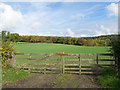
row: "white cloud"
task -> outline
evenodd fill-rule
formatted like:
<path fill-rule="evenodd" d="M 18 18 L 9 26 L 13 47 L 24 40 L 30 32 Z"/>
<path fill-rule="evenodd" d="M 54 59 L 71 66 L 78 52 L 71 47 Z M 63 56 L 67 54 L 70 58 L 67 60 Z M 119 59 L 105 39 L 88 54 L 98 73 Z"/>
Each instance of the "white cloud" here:
<path fill-rule="evenodd" d="M 103 26 L 105 25 L 101 25 L 100 28 L 102 31 L 109 33 L 111 32 L 110 29 L 111 28 L 107 28 Z"/>
<path fill-rule="evenodd" d="M 118 16 L 118 4 L 112 3 L 106 7 L 108 11 L 108 16 Z"/>
<path fill-rule="evenodd" d="M 17 10 L 15 10 L 9 5 L 2 3 L 0 3 L 0 29 L 1 31 L 4 30 L 12 32 L 14 32 L 18 33 L 22 35 L 27 35 L 31 34 L 30 35 L 34 34 L 38 34 L 43 33 L 38 31 L 42 29 L 40 29 L 42 26 L 42 19 L 44 19 L 44 15 L 47 13 L 43 12 L 39 12 L 41 13 L 39 15 L 38 12 L 29 12 L 25 14 L 22 14 L 22 12 Z M 46 33 L 44 30 L 43 34 L 45 33 L 46 35 L 47 30 Z M 41 20 L 38 19 L 41 18 Z"/>
<path fill-rule="evenodd" d="M 86 37 L 86 35 L 82 34 L 81 33 L 80 37 Z"/>
<path fill-rule="evenodd" d="M 29 32 L 34 32 L 38 30 L 39 30 L 42 25 L 40 22 L 37 22 L 33 23 L 31 27 L 31 31 Z"/>
<path fill-rule="evenodd" d="M 2 30 L 15 31 L 15 29 L 19 27 L 19 25 L 23 24 L 24 22 L 24 16 L 20 13 L 22 12 L 13 10 L 11 6 L 1 3 L 0 4 L 0 25 L 1 25 L 0 29 Z"/>
<path fill-rule="evenodd" d="M 68 29 L 67 31 L 70 36 L 74 36 L 74 32 L 71 31 L 71 29 Z"/>
<path fill-rule="evenodd" d="M 97 30 L 95 30 L 95 36 L 106 35 L 115 34 L 116 32 L 116 35 L 118 30 L 115 28 L 106 27 L 103 25 L 99 25 L 101 26 L 97 25 Z"/>

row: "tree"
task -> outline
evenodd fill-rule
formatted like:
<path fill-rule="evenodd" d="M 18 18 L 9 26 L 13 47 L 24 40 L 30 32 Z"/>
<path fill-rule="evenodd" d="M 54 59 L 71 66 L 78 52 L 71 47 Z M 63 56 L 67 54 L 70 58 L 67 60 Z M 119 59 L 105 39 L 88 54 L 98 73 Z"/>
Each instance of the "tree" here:
<path fill-rule="evenodd" d="M 7 31 L 2 31 L 2 42 L 8 41 L 7 40 L 7 36 L 6 38 L 7 34 Z"/>
<path fill-rule="evenodd" d="M 43 43 L 44 41 L 45 43 L 46 38 L 44 36 L 40 36 L 39 38 L 39 42 Z"/>
<path fill-rule="evenodd" d="M 6 36 L 7 40 L 10 40 L 10 32 L 7 32 L 7 38 Z"/>
<path fill-rule="evenodd" d="M 57 42 L 57 37 L 52 37 L 52 42 L 55 43 Z"/>
<path fill-rule="evenodd" d="M 90 39 L 89 38 L 86 42 L 86 45 L 89 46 L 94 46 L 94 40 Z"/>
<path fill-rule="evenodd" d="M 77 44 L 81 46 L 83 45 L 85 41 L 84 38 L 78 38 Z"/>
<path fill-rule="evenodd" d="M 105 46 L 106 44 L 105 40 L 100 40 L 99 42 L 100 46 Z"/>
<path fill-rule="evenodd" d="M 58 37 L 57 39 L 57 43 L 61 43 L 62 44 L 64 40 L 64 38 L 62 37 Z"/>
<path fill-rule="evenodd" d="M 15 38 L 14 34 L 11 34 L 10 37 L 10 41 L 11 41 L 15 42 Z"/>
<path fill-rule="evenodd" d="M 113 38 L 111 43 L 112 47 L 110 50 L 111 52 L 114 56 L 116 58 L 118 70 L 118 76 L 120 79 L 120 35 L 116 36 L 118 37 Z"/>
<path fill-rule="evenodd" d="M 52 43 L 52 38 L 49 36 L 47 36 L 46 39 L 46 43 Z"/>
<path fill-rule="evenodd" d="M 74 45 L 76 45 L 77 44 L 77 40 L 79 39 L 76 38 L 72 38 L 71 40 L 71 44 Z"/>
<path fill-rule="evenodd" d="M 96 42 L 94 42 L 94 46 L 98 46 L 100 45 Z"/>
<path fill-rule="evenodd" d="M 68 43 L 67 40 L 68 42 L 67 37 L 63 37 L 63 44 L 68 44 Z"/>
<path fill-rule="evenodd" d="M 108 39 L 106 39 L 106 44 L 107 46 L 111 46 L 111 41 L 108 37 Z"/>
<path fill-rule="evenodd" d="M 12 33 L 12 34 L 8 31 L 2 31 L 2 40 L 3 42 L 10 41 L 14 42 L 19 41 L 19 36 L 20 38 L 19 34 L 15 33 Z"/>
<path fill-rule="evenodd" d="M 1 60 L 2 64 L 2 68 L 4 68 L 10 66 L 10 64 L 8 60 L 10 60 L 8 59 L 12 57 L 12 53 L 14 50 L 14 45 L 10 43 L 10 39 L 9 41 L 10 37 L 9 39 L 10 35 L 10 32 L 4 31 L 2 31 L 2 40 L 3 38 L 2 42 L 2 46 L 0 54 L 2 55 L 2 59 Z"/>
<path fill-rule="evenodd" d="M 30 41 L 34 43 L 38 42 L 39 40 L 39 38 L 35 36 L 33 36 Z"/>
<path fill-rule="evenodd" d="M 71 42 L 72 38 L 70 36 L 68 39 L 68 44 L 71 45 L 73 43 Z"/>

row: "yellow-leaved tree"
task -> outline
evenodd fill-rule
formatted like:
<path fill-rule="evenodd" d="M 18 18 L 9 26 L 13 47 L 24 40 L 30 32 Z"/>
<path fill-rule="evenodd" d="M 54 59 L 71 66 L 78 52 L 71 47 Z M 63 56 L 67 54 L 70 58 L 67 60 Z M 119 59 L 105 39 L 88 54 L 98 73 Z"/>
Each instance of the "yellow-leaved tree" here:
<path fill-rule="evenodd" d="M 2 46 L 1 50 L 2 60 L 1 59 L 2 64 L 2 68 L 4 68 L 10 66 L 8 59 L 11 58 L 12 58 L 12 53 L 14 50 L 14 44 L 12 44 L 8 41 L 4 42 L 2 42 Z"/>

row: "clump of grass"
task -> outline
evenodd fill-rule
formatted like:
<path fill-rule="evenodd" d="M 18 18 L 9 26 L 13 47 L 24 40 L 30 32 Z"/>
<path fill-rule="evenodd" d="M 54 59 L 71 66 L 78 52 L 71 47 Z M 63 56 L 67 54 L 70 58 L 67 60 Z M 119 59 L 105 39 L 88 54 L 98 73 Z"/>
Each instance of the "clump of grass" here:
<path fill-rule="evenodd" d="M 104 87 L 107 88 L 120 88 L 120 84 L 119 86 L 120 82 L 120 79 L 117 78 L 117 71 L 113 70 L 108 69 L 110 70 L 107 69 L 105 70 L 103 70 L 101 74 L 97 76 L 98 82 L 99 83 Z"/>
<path fill-rule="evenodd" d="M 3 81 L 12 82 L 19 80 L 26 77 L 29 73 L 27 72 L 22 69 L 21 69 L 10 67 L 11 68 L 6 68 L 2 69 L 2 79 Z"/>

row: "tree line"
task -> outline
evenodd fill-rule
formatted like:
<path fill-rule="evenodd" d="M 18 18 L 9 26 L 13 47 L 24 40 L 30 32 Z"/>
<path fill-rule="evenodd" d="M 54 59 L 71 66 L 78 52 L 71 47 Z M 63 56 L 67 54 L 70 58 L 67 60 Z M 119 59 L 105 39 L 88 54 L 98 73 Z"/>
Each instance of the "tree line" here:
<path fill-rule="evenodd" d="M 2 41 L 7 41 L 18 42 L 22 42 L 37 43 L 56 43 L 65 44 L 72 45 L 87 46 L 111 46 L 111 42 L 112 38 L 116 37 L 118 35 L 107 35 L 95 37 L 85 37 L 81 38 L 71 37 L 65 37 L 49 36 L 24 36 L 20 35 L 17 33 L 11 33 L 7 31 L 2 31 Z"/>

